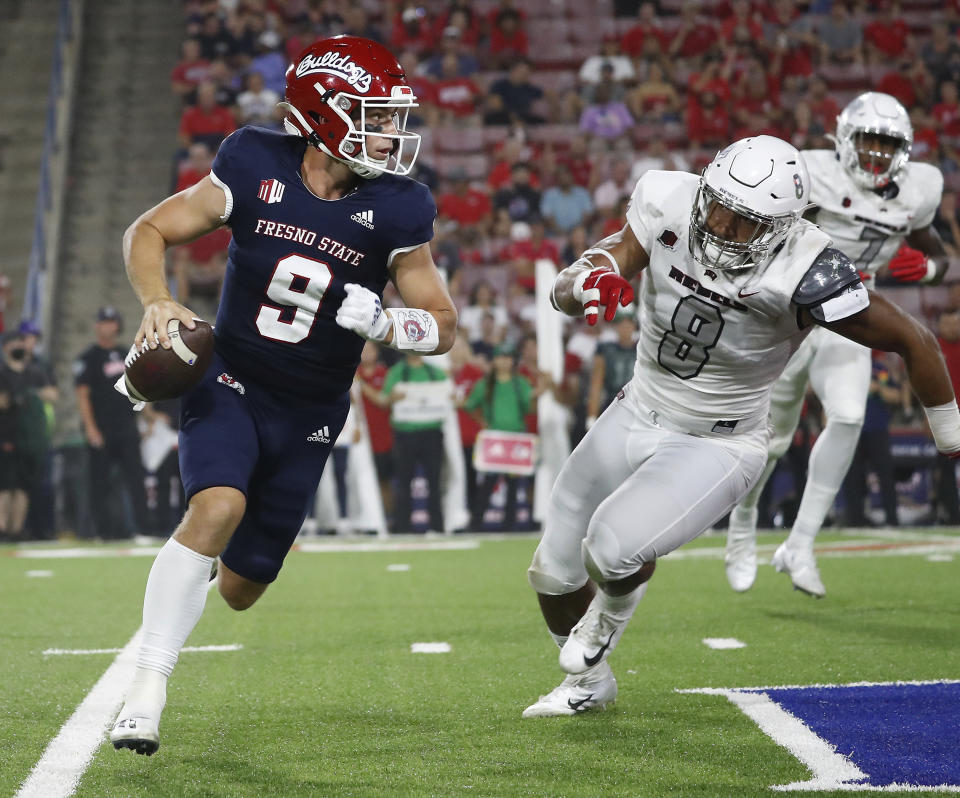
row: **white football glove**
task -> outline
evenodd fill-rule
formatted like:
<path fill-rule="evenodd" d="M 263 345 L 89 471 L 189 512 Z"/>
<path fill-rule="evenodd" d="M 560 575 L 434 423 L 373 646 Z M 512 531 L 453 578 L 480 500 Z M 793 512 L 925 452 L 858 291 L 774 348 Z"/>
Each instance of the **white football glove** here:
<path fill-rule="evenodd" d="M 383 309 L 380 298 L 373 292 L 358 284 L 347 283 L 344 287 L 346 295 L 336 314 L 336 323 L 343 328 L 354 332 L 366 339 L 382 343 L 393 326 L 391 318 Z"/>

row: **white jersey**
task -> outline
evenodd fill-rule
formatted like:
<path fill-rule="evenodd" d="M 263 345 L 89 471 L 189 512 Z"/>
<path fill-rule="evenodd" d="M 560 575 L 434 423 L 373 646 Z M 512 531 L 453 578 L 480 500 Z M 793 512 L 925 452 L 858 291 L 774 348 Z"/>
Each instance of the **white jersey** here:
<path fill-rule="evenodd" d="M 834 150 L 805 150 L 801 154 L 811 177 L 811 202 L 819 207 L 814 220 L 831 239 L 834 246 L 848 256 L 861 273 L 868 276 L 867 284 L 871 286 L 876 272 L 890 260 L 910 233 L 931 224 L 941 200 L 943 178 L 939 168 L 926 163 L 908 162 L 896 177 L 897 191 L 887 198 L 879 193 L 859 187 L 841 165 Z"/>
<path fill-rule="evenodd" d="M 690 217 L 699 183 L 698 176 L 679 172 L 649 171 L 637 182 L 625 218 L 650 259 L 640 287 L 640 332 L 634 376 L 626 391 L 630 399 L 685 431 L 710 435 L 736 435 L 766 428 L 770 389 L 803 336 L 798 324 L 798 307 L 791 301 L 796 288 L 819 254 L 830 244 L 829 237 L 810 222 L 799 221 L 773 259 L 761 268 L 727 271 L 705 268 L 689 253 L 688 238 Z"/>

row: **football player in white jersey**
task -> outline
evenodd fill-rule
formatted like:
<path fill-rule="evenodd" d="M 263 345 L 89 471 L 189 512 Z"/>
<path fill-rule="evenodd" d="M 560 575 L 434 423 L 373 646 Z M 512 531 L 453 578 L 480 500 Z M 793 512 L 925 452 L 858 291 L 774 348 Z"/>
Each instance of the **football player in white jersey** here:
<path fill-rule="evenodd" d="M 831 238 L 833 245 L 851 260 L 868 288 L 872 288 L 876 272 L 886 263 L 894 277 L 904 282 L 939 282 L 947 268 L 946 250 L 932 223 L 941 199 L 944 178 L 934 165 L 908 161 L 913 135 L 907 111 L 891 95 L 869 92 L 855 98 L 838 117 L 835 150 L 812 150 L 801 153 L 811 179 L 811 209 L 805 214 Z M 764 476 L 730 516 L 725 564 L 729 584 L 739 593 L 752 587 L 757 569 L 756 544 L 757 502 L 769 475 L 788 448 L 800 418 L 808 381 L 824 407 L 827 423 L 810 453 L 808 475 L 796 519 L 787 539 L 774 554 L 773 566 L 789 575 L 795 588 L 817 598 L 826 594 L 814 557 L 813 544 L 852 461 L 863 423 L 871 373 L 870 349 L 821 328 L 808 335 L 774 386 L 771 395 L 771 422 L 773 429 Z"/>
<path fill-rule="evenodd" d="M 646 589 L 657 559 L 701 534 L 739 502 L 761 476 L 766 459 L 770 389 L 797 343 L 815 326 L 824 326 L 869 347 L 898 352 L 904 359 L 915 392 L 926 409 L 940 451 L 960 454 L 960 418 L 947 369 L 932 334 L 885 298 L 868 292 L 851 260 L 830 246 L 830 237 L 801 216 L 809 201 L 810 181 L 797 149 L 776 138 L 759 136 L 738 141 L 720 152 L 699 177 L 683 172 L 649 171 L 636 184 L 621 231 L 600 241 L 558 275 L 553 288 L 553 305 L 567 315 L 585 314 L 589 323 L 613 320 L 618 306 L 634 298 L 629 281 L 645 270 L 640 291 L 640 335 L 634 376 L 570 455 L 553 487 L 543 534 L 528 572 L 549 632 L 561 649 L 558 662 L 567 675 L 559 686 L 524 710 L 524 717 L 571 715 L 610 704 L 618 689 L 607 660 Z"/>

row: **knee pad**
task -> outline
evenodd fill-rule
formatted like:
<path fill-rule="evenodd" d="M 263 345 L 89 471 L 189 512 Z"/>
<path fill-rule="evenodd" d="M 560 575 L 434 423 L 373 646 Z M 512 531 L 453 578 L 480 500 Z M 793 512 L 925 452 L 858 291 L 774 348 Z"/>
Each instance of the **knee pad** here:
<path fill-rule="evenodd" d="M 587 536 L 582 543 L 582 553 L 584 565 L 589 576 L 596 582 L 605 582 L 617 580 L 623 578 L 636 570 L 634 566 L 628 564 L 622 558 L 619 542 L 613 530 L 605 524 L 595 520 L 590 525 Z"/>
<path fill-rule="evenodd" d="M 582 562 L 566 563 L 546 546 L 541 542 L 534 555 L 533 560 L 527 572 L 528 583 L 537 593 L 545 595 L 564 595 L 572 592 L 583 586 L 587 580 L 587 576 L 583 569 Z"/>

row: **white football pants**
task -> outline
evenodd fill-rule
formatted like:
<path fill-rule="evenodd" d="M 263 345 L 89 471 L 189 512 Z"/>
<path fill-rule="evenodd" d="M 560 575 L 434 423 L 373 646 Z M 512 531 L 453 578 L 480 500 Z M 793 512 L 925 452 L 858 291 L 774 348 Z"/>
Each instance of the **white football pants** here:
<path fill-rule="evenodd" d="M 589 578 L 603 582 L 624 579 L 644 565 L 692 540 L 729 512 L 759 478 L 766 460 L 766 429 L 733 438 L 699 437 L 654 423 L 649 413 L 628 400 L 618 399 L 602 414 L 564 464 L 551 493 L 542 537 L 527 575 L 533 589 L 544 595 L 563 595 L 582 587 Z"/>
<path fill-rule="evenodd" d="M 743 504 L 743 508 L 754 508 L 774 464 L 788 449 L 799 421 L 808 382 L 823 405 L 827 423 L 811 451 L 807 481 L 795 528 L 806 534 L 817 534 L 841 486 L 854 454 L 863 422 L 871 375 L 871 354 L 869 349 L 823 328 L 813 329 L 791 358 L 772 388 L 770 418 L 773 431 L 769 447 L 770 462 L 761 481 L 753 488 Z"/>

